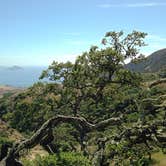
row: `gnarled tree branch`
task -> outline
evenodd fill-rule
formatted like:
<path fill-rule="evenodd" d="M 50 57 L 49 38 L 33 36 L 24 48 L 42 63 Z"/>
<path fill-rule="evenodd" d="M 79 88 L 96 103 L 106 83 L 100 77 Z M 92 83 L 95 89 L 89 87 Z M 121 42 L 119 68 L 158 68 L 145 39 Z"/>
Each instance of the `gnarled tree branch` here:
<path fill-rule="evenodd" d="M 149 88 L 151 88 L 157 85 L 164 83 L 166 83 L 166 78 L 163 79 L 162 79 L 152 82 L 149 86 Z"/>
<path fill-rule="evenodd" d="M 9 152 L 6 158 L 5 158 L 0 162 L 0 166 L 5 161 L 10 161 L 7 159 L 11 159 L 10 162 L 11 162 L 15 161 L 15 157 L 16 159 L 19 155 L 19 152 L 24 149 L 29 148 L 27 149 L 32 148 L 38 144 L 39 144 L 43 137 L 49 133 L 50 128 L 56 127 L 58 125 L 62 123 L 70 123 L 75 126 L 76 126 L 80 125 L 82 128 L 86 133 L 96 130 L 101 130 L 107 126 L 110 125 L 119 125 L 121 121 L 122 117 L 116 118 L 111 118 L 100 122 L 96 124 L 89 123 L 85 118 L 79 117 L 74 117 L 59 115 L 50 119 L 43 124 L 40 129 L 35 132 L 32 136 L 32 137 L 16 144 L 15 144 Z M 6 163 L 6 166 L 10 165 L 11 166 L 10 163 Z"/>

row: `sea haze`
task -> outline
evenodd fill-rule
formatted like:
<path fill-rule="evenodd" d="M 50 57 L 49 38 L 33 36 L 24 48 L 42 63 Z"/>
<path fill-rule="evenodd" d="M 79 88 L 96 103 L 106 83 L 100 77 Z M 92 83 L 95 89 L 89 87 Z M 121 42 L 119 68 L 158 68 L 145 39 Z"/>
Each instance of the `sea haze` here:
<path fill-rule="evenodd" d="M 12 67 L 0 67 L 0 85 L 6 85 L 16 87 L 28 87 L 39 81 L 40 81 L 39 78 L 43 70 L 47 69 L 47 67 L 18 67 L 14 66 Z"/>

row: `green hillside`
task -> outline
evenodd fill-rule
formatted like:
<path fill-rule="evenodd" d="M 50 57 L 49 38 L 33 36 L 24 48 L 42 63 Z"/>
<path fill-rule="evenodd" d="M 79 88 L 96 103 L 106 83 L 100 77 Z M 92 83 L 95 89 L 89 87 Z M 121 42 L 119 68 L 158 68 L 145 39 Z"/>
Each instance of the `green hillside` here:
<path fill-rule="evenodd" d="M 166 49 L 162 49 L 160 50 L 159 50 L 153 53 L 144 60 L 138 63 L 129 63 L 127 66 L 127 68 L 133 71 L 140 72 L 146 72 L 144 73 L 151 72 L 157 72 L 163 69 L 166 69 Z"/>
<path fill-rule="evenodd" d="M 0 135 L 0 166 L 111 166 L 139 166 L 162 165 L 166 158 L 166 80 L 162 75 L 156 73 L 155 78 L 151 75 L 134 72 L 125 68 L 124 63 L 128 58 L 134 58 L 140 47 L 145 45 L 144 40 L 146 33 L 134 31 L 126 36 L 122 32 L 107 32 L 103 40 L 104 47 L 100 48 L 94 46 L 88 51 L 77 57 L 76 62 L 66 62 L 62 63 L 54 61 L 41 75 L 40 79 L 46 79 L 51 81 L 45 82 L 39 82 L 19 93 L 14 94 L 10 93 L 0 98 L 0 117 L 6 125 L 5 130 L 11 130 L 11 128 L 24 136 L 21 140 L 15 141 L 11 141 L 9 135 L 1 132 Z M 37 148 L 31 157 L 26 157 L 29 151 L 37 147 L 42 147 L 42 150 Z"/>

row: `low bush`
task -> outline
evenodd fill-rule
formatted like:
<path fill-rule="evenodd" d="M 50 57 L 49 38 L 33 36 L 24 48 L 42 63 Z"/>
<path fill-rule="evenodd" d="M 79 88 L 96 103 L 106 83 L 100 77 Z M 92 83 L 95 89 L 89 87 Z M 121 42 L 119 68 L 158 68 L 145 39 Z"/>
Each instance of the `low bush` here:
<path fill-rule="evenodd" d="M 63 152 L 58 155 L 51 155 L 43 157 L 39 156 L 37 156 L 35 160 L 31 161 L 25 160 L 23 162 L 25 166 L 91 166 L 90 160 L 89 160 L 81 154 L 77 153 L 76 153 Z"/>

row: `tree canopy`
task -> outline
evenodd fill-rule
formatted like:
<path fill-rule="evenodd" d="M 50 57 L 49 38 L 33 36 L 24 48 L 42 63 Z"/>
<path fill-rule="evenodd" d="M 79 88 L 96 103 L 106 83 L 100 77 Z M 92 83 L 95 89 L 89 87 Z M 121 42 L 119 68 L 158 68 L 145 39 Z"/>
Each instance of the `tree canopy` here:
<path fill-rule="evenodd" d="M 9 161 L 14 161 L 18 157 L 21 150 L 25 148 L 30 148 L 39 143 L 50 153 L 54 153 L 59 154 L 59 151 L 63 151 L 64 147 L 64 139 L 68 144 L 68 148 L 72 151 L 78 151 L 79 147 L 84 156 L 86 156 L 93 161 L 92 164 L 96 166 L 101 165 L 105 166 L 112 162 L 119 164 L 144 162 L 143 160 L 148 154 L 151 158 L 151 150 L 159 148 L 164 149 L 166 137 L 159 131 L 164 130 L 165 124 L 165 116 L 164 112 L 165 108 L 165 87 L 162 91 L 156 87 L 161 81 L 153 82 L 147 88 L 144 84 L 141 74 L 128 70 L 125 65 L 128 59 L 135 61 L 142 58 L 142 54 L 139 53 L 139 48 L 146 45 L 143 40 L 147 34 L 142 32 L 133 31 L 132 33 L 126 35 L 121 31 L 119 32 L 108 32 L 103 39 L 101 49 L 96 46 L 92 46 L 90 50 L 77 57 L 74 63 L 70 62 L 63 63 L 53 62 L 42 74 L 40 78 L 47 78 L 52 82 L 44 83 L 38 83 L 21 94 L 11 97 L 9 101 L 12 101 L 12 106 L 6 101 L 2 108 L 7 108 L 1 116 L 4 120 L 8 120 L 12 126 L 22 132 L 29 133 L 31 137 L 13 146 L 7 155 L 8 156 L 2 160 L 13 159 Z"/>

